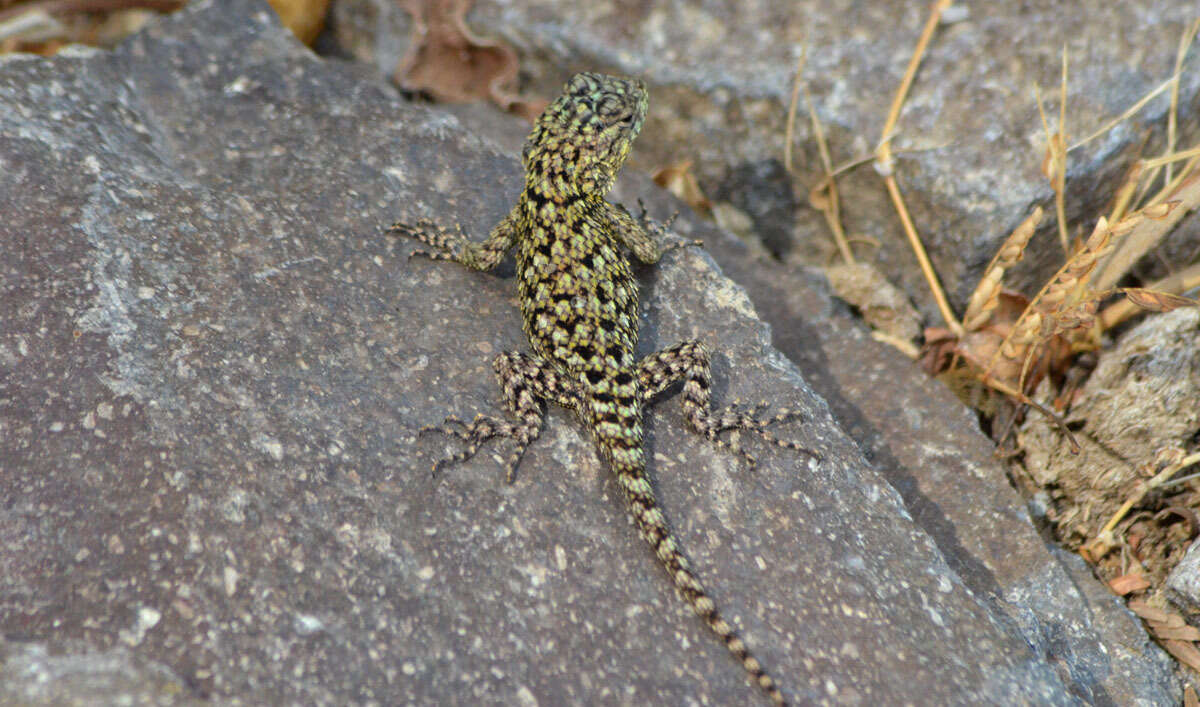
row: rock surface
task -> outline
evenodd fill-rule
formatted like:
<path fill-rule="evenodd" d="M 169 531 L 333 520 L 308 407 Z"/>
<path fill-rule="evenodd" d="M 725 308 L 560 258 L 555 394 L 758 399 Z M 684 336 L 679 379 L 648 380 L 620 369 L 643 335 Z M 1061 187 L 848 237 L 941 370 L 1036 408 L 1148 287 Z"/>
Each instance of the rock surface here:
<path fill-rule="evenodd" d="M 691 159 L 708 196 L 730 200 L 753 218 L 756 232 L 769 248 L 819 266 L 831 260 L 830 238 L 821 215 L 806 205 L 808 191 L 821 177 L 821 165 L 802 98 L 795 133 L 799 179 L 794 184 L 781 168 L 793 75 L 803 46 L 808 45 L 805 75 L 836 165 L 870 154 L 878 142 L 888 110 L 929 11 L 928 1 L 862 2 L 855 0 L 801 0 L 785 3 L 597 3 L 586 0 L 499 0 L 475 3 L 467 20 L 475 30 L 507 40 L 521 55 L 522 74 L 531 94 L 553 94 L 572 69 L 607 69 L 640 76 L 650 84 L 656 103 L 633 165 L 649 168 Z M 1053 214 L 1052 191 L 1040 171 L 1046 142 L 1032 87 L 1038 84 L 1056 130 L 1063 45 L 1069 56 L 1067 131 L 1071 145 L 1107 124 L 1172 75 L 1180 37 L 1196 15 L 1195 0 L 1155 0 L 1135 3 L 1030 1 L 957 4 L 934 37 L 897 125 L 895 171 L 939 277 L 960 310 L 1001 241 L 1039 204 Z M 1145 138 L 1147 154 L 1159 154 L 1169 101 L 1165 92 L 1114 131 L 1069 153 L 1068 221 L 1095 220 Z M 858 246 L 858 253 L 913 296 L 932 321 L 939 316 L 877 174 L 867 165 L 839 179 L 846 230 L 880 246 Z M 411 24 L 400 6 L 375 0 L 335 0 L 332 10 L 337 41 L 390 76 L 406 48 Z M 1062 263 L 1062 251 L 1049 218 L 1010 282 L 1032 295 Z M 1180 145 L 1192 145 L 1200 136 L 1200 52 L 1193 46 L 1183 70 L 1180 94 Z M 1164 246 L 1191 256 L 1195 245 L 1181 245 L 1183 229 Z"/>
<path fill-rule="evenodd" d="M 1193 617 L 1200 614 L 1200 546 L 1194 543 L 1188 549 L 1182 560 L 1173 568 L 1168 577 L 1167 586 L 1170 596 L 1176 605 L 1182 609 L 1187 615 Z"/>
<path fill-rule="evenodd" d="M 411 106 L 358 69 L 317 60 L 279 27 L 264 3 L 196 2 L 109 53 L 73 50 L 51 59 L 11 57 L 0 66 L 0 465 L 0 624 L 7 667 L 50 657 L 91 656 L 119 673 L 182 681 L 189 697 L 267 703 L 743 703 L 755 696 L 737 665 L 684 608 L 627 521 L 614 486 L 572 417 L 555 409 L 511 487 L 489 452 L 432 478 L 427 468 L 449 443 L 415 431 L 448 413 L 495 412 L 498 398 L 488 362 L 497 351 L 523 347 L 510 277 L 407 258 L 412 246 L 381 234 L 385 223 L 424 216 L 460 221 L 478 235 L 505 213 L 521 180 L 517 161 L 442 113 Z M 982 570 L 954 546 L 957 529 L 940 520 L 862 429 L 870 462 L 810 386 L 831 371 L 827 360 L 801 372 L 776 351 L 748 299 L 702 251 L 686 250 L 643 272 L 643 351 L 699 336 L 715 349 L 716 396 L 800 407 L 808 420 L 785 430 L 822 454 L 821 463 L 761 446 L 753 472 L 684 430 L 674 399 L 649 414 L 651 469 L 667 512 L 700 574 L 797 702 L 1123 702 L 1105 686 L 1115 668 L 1063 658 L 1047 613 L 1025 612 L 1047 638 L 1012 617 L 1030 592 L 1051 604 L 1077 601 L 1065 576 L 1051 598 L 1032 580 L 1049 569 Z M 777 340 L 845 319 L 823 294 Z M 1033 537 L 1014 500 L 993 490 L 999 499 L 981 515 Z M 1151 658 L 1141 699 L 1166 704 L 1174 697 Z M 43 671 L 4 671 L 0 694 L 24 694 Z M 741 248 L 729 237 L 684 219 L 678 230 L 702 234 L 713 250 Z M 992 467 L 979 463 L 962 475 L 1004 490 Z M 917 464 L 940 458 L 929 445 L 901 453 Z M 627 178 L 619 196 L 627 202 L 649 191 Z M 1094 634 L 1071 622 L 1069 650 Z M 128 683 L 129 702 L 154 688 Z M 906 393 L 920 396 L 923 384 L 908 378 Z M 988 557 L 1006 553 L 998 533 Z"/>
<path fill-rule="evenodd" d="M 1175 704 L 1179 691 L 1171 660 L 1147 635 L 1140 622 L 1098 581 L 1079 558 L 1046 546 L 994 453 L 994 445 L 980 432 L 973 413 L 962 406 L 948 389 L 932 380 L 889 347 L 875 341 L 832 299 L 822 279 L 747 253 L 744 246 L 727 238 L 704 238 L 726 274 L 743 283 L 763 318 L 773 325 L 773 343 L 801 369 L 847 431 L 901 496 L 914 520 L 930 534 L 953 569 L 975 593 L 988 599 L 1059 672 L 1073 693 L 1089 704 Z"/>

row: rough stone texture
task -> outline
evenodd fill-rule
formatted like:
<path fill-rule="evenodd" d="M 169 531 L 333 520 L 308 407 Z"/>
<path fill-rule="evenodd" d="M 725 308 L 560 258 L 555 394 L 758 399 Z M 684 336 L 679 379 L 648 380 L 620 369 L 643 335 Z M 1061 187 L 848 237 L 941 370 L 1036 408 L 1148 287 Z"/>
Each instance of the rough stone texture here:
<path fill-rule="evenodd" d="M 1061 536 L 1078 544 L 1091 539 L 1146 479 L 1143 467 L 1153 468 L 1158 453 L 1174 448 L 1185 454 L 1200 434 L 1200 410 L 1195 403 L 1200 397 L 1200 309 L 1187 307 L 1147 317 L 1124 333 L 1113 347 L 1100 353 L 1097 366 L 1080 391 L 1066 420 L 1075 427 L 1081 451 L 1074 455 L 1060 433 L 1043 419 L 1031 416 L 1021 428 L 1026 470 L 1039 486 L 1051 490 L 1051 497 L 1061 508 L 1056 519 Z M 1109 577 L 1119 573 L 1120 556 L 1112 558 Z"/>
<path fill-rule="evenodd" d="M 1074 694 L 1089 704 L 1176 704 L 1180 689 L 1173 674 L 1173 661 L 1151 640 L 1139 622 L 1093 575 L 1077 557 L 1047 548 L 993 453 L 995 447 L 979 430 L 974 416 L 943 386 L 929 378 L 889 347 L 874 341 L 831 295 L 821 275 L 797 271 L 764 257 L 754 257 L 744 245 L 704 225 L 687 235 L 700 235 L 727 275 L 744 284 L 761 317 L 773 326 L 773 344 L 800 367 L 815 390 L 829 403 L 835 417 L 902 497 L 911 516 L 929 533 L 963 582 L 1010 619 L 1033 647 L 1055 665 Z"/>
<path fill-rule="evenodd" d="M 832 253 L 822 215 L 803 205 L 808 191 L 819 179 L 820 163 L 803 104 L 796 127 L 800 181 L 793 186 L 780 168 L 793 73 L 803 44 L 808 46 L 806 77 L 836 165 L 869 154 L 877 144 L 888 109 L 928 13 L 928 1 L 807 0 L 784 3 L 686 3 L 496 0 L 476 3 L 467 19 L 476 30 L 506 39 L 519 51 L 527 90 L 552 94 L 572 70 L 607 68 L 647 79 L 657 103 L 632 164 L 650 168 L 691 158 L 707 195 L 728 199 L 754 217 L 757 233 L 773 251 L 787 250 L 803 262 L 825 264 Z M 1040 171 L 1045 140 L 1032 89 L 1037 82 L 1056 127 L 1062 50 L 1065 43 L 1070 63 L 1067 130 L 1072 143 L 1094 132 L 1172 75 L 1180 35 L 1197 14 L 1194 0 L 1160 0 L 1136 3 L 1012 1 L 957 4 L 958 21 L 938 29 L 901 116 L 894 147 L 910 151 L 898 157 L 896 173 L 941 280 L 960 310 L 1001 240 L 1039 204 L 1053 214 L 1052 192 Z M 1164 93 L 1128 123 L 1070 154 L 1068 220 L 1089 229 L 1149 131 L 1149 152 L 1159 151 L 1169 101 Z M 877 174 L 865 166 L 840 180 L 846 231 L 879 241 L 880 247 L 858 249 L 917 300 L 926 315 L 938 316 Z M 332 13 L 339 43 L 389 76 L 408 43 L 409 21 L 401 6 L 379 0 L 335 0 Z M 1062 251 L 1049 218 L 1009 281 L 1033 294 L 1062 262 Z M 1200 52 L 1193 47 L 1182 75 L 1180 122 L 1184 146 L 1200 137 Z M 1195 258 L 1194 248 L 1168 238 L 1167 251 Z M 786 198 L 794 186 L 800 199 Z"/>
<path fill-rule="evenodd" d="M 1173 602 L 1191 616 L 1200 615 L 1200 544 L 1193 543 L 1188 549 L 1182 560 L 1178 563 L 1168 576 L 1167 587 Z"/>
<path fill-rule="evenodd" d="M 118 647 L 107 651 L 51 655 L 45 646 L 35 643 L 18 643 L 0 640 L 0 704 L 13 705 L 49 704 L 62 706 L 113 705 L 135 705 L 160 706 L 205 704 L 190 694 L 183 680 L 163 666 Z"/>
<path fill-rule="evenodd" d="M 487 362 L 495 351 L 522 345 L 510 279 L 407 258 L 410 246 L 380 234 L 389 220 L 429 214 L 462 220 L 477 233 L 503 214 L 519 181 L 518 165 L 440 114 L 405 105 L 385 86 L 315 59 L 278 26 L 265 5 L 243 1 L 194 4 L 109 53 L 75 50 L 50 59 L 11 56 L 0 63 L 0 193 L 3 197 L 0 366 L 0 630 L 8 640 L 41 644 L 51 654 L 127 655 L 164 666 L 185 681 L 192 696 L 256 702 L 634 702 L 669 697 L 725 705 L 751 699 L 742 672 L 678 601 L 631 527 L 586 435 L 558 410 L 510 488 L 487 454 L 431 479 L 427 466 L 444 442 L 416 437 L 416 429 L 447 412 L 494 411 L 497 397 Z M 685 251 L 645 274 L 645 350 L 700 335 L 717 349 L 717 399 L 759 398 L 803 408 L 810 420 L 792 431 L 824 456 L 820 465 L 767 449 L 753 473 L 683 430 L 674 402 L 650 415 L 653 468 L 664 504 L 697 566 L 761 655 L 801 701 L 1071 702 L 1068 687 L 990 604 L 963 581 L 791 365 L 772 348 L 747 299 L 701 252 Z"/>
<path fill-rule="evenodd" d="M 911 512 L 976 592 L 992 598 L 1089 701 L 1173 703 L 1179 698 L 1168 657 L 1150 641 L 1136 619 L 1072 557 L 1060 564 L 1044 546 L 972 417 L 948 393 L 866 336 L 828 296 L 824 284 L 758 258 L 712 231 L 701 230 L 710 251 L 732 277 L 744 284 L 762 317 L 774 326 L 774 343 L 795 362 L 904 498 Z M 817 105 L 832 134 L 835 153 L 847 158 L 870 149 L 928 4 L 790 3 L 787 15 L 764 23 L 765 5 L 648 6 L 644 11 L 624 6 L 619 21 L 604 21 L 599 6 L 516 2 L 477 4 L 473 27 L 503 35 L 524 52 L 522 66 L 532 91 L 552 92 L 565 63 L 578 67 L 612 66 L 650 78 L 654 100 L 650 124 L 634 156 L 645 167 L 694 156 L 710 193 L 778 215 L 778 180 L 761 178 L 781 153 L 782 117 L 799 23 L 810 40 L 809 71 Z M 1051 112 L 1063 35 L 1045 28 L 1071 26 L 1070 131 L 1076 138 L 1108 119 L 1171 71 L 1178 34 L 1195 13 L 1189 4 L 1174 2 L 1148 8 L 1095 3 L 970 5 L 969 21 L 940 29 L 901 125 L 913 145 L 944 145 L 943 149 L 902 157 L 899 169 L 906 192 L 920 202 L 936 202 L 950 228 L 930 236 L 938 269 L 962 295 L 1001 237 L 1036 204 L 1050 197 L 1039 168 L 1040 125 L 1027 89 L 1034 79 L 1042 84 Z M 407 14 L 387 3 L 336 0 L 341 42 L 390 72 L 408 36 Z M 879 256 L 892 274 L 902 271 L 911 292 L 924 293 L 874 175 L 868 171 L 843 181 L 851 229 L 884 239 Z M 1112 160 L 1162 116 L 1166 103 L 1159 99 L 1133 123 L 1086 150 L 1072 152 L 1073 216 L 1106 200 L 1105 181 L 1121 170 Z M 1155 257 L 1146 258 L 1138 271 L 1157 278 L 1156 262 L 1185 262 L 1195 254 L 1196 215 L 1185 219 Z M 515 150 L 523 131 L 501 118 L 483 119 L 470 108 L 449 107 L 471 124 Z M 1060 258 L 1053 236 L 1044 233 L 1029 253 L 1041 266 L 1016 271 L 1017 280 L 1036 284 Z M 818 252 L 828 238 L 819 217 L 802 209 L 796 224 L 801 249 Z M 1189 67 L 1182 90 L 1184 125 L 1196 111 L 1197 70 Z M 392 27 L 369 35 L 353 31 L 353 20 L 368 10 L 373 21 Z M 751 209 L 764 236 L 780 223 Z M 666 21 L 674 11 L 713 21 Z M 811 148 L 800 151 L 809 166 L 817 164 Z M 800 140 L 808 141 L 808 121 L 800 121 Z M 739 201 L 746 182 L 761 184 Z M 724 51 L 737 51 L 738 61 L 725 60 Z"/>

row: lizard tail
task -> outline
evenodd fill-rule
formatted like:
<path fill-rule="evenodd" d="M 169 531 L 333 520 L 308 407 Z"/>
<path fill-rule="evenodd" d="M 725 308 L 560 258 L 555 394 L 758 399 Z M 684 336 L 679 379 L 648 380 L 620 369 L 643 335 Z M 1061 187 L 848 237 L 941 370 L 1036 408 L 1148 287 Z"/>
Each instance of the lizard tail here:
<path fill-rule="evenodd" d="M 741 663 L 753 680 L 770 698 L 777 705 L 786 705 L 785 699 L 775 680 L 767 673 L 729 623 L 721 616 L 712 598 L 708 596 L 698 578 L 690 569 L 673 536 L 658 505 L 640 459 L 640 450 L 623 449 L 613 456 L 613 466 L 619 483 L 643 537 L 650 545 L 686 601 Z M 616 461 L 625 456 L 624 463 Z"/>

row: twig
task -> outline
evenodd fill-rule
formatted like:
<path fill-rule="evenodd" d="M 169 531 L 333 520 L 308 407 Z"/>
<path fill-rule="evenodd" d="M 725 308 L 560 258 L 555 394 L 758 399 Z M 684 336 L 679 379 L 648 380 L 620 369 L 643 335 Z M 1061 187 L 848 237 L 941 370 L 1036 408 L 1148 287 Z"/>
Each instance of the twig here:
<path fill-rule="evenodd" d="M 1120 115 L 1110 121 L 1087 137 L 1071 145 L 1067 151 L 1073 151 L 1110 130 L 1136 113 L 1151 100 L 1164 91 L 1170 88 L 1176 79 L 1172 78 L 1165 81 Z"/>
<path fill-rule="evenodd" d="M 934 4 L 894 99 L 882 131 L 881 141 L 876 151 L 876 168 L 883 177 L 893 204 L 899 216 L 907 238 L 930 288 L 945 324 L 956 336 L 961 337 L 964 333 L 963 327 L 951 309 L 942 288 L 905 205 L 894 175 L 891 141 L 896 123 L 923 56 L 944 11 L 952 4 L 952 0 L 937 0 Z"/>
<path fill-rule="evenodd" d="M 827 195 L 820 207 L 833 234 L 834 240 L 845 262 L 852 265 L 856 262 L 840 220 L 840 197 L 827 143 L 814 103 L 806 85 L 803 90 L 809 110 L 810 119 L 825 175 L 817 187 L 810 191 L 810 201 L 817 202 L 817 195 L 823 190 Z"/>
<path fill-rule="evenodd" d="M 807 59 L 807 45 L 803 45 L 794 74 L 793 82 L 785 127 L 785 170 L 790 174 L 794 174 L 792 155 L 796 109 L 802 81 L 802 73 Z"/>
<path fill-rule="evenodd" d="M 1176 58 L 1171 95 L 1171 107 L 1168 117 L 1168 130 L 1166 151 L 1169 155 L 1174 149 L 1177 137 L 1176 128 L 1179 97 L 1179 79 L 1182 72 L 1182 67 L 1188 50 L 1197 32 L 1200 28 L 1200 18 L 1197 18 L 1184 32 L 1181 36 Z M 1173 167 L 1171 163 L 1167 163 L 1165 174 L 1165 182 L 1171 182 L 1173 175 Z"/>

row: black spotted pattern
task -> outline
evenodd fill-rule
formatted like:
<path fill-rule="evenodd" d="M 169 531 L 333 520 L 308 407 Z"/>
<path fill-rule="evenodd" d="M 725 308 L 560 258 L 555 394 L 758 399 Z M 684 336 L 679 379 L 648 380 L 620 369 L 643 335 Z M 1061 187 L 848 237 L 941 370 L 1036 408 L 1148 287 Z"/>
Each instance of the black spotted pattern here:
<path fill-rule="evenodd" d="M 716 608 L 677 545 L 647 479 L 643 443 L 642 407 L 677 381 L 683 381 L 682 403 L 688 426 L 717 445 L 740 454 L 750 464 L 755 460 L 739 446 L 736 435 L 721 438 L 721 432 L 746 430 L 775 445 L 805 451 L 800 445 L 773 437 L 767 426 L 797 416 L 787 409 L 767 419 L 732 407 L 714 411 L 711 406 L 711 378 L 708 355 L 701 343 L 690 340 L 636 362 L 638 291 L 627 253 L 644 263 L 656 263 L 666 250 L 693 243 L 660 244 L 665 227 L 634 217 L 603 199 L 642 125 L 647 107 L 646 87 L 639 81 L 584 72 L 573 77 L 538 120 L 522 152 L 526 183 L 517 204 L 481 244 L 471 241 L 456 228 L 449 231 L 424 220 L 414 226 L 395 224 L 394 231 L 413 237 L 432 249 L 418 252 L 431 258 L 451 260 L 481 271 L 494 268 L 511 248 L 516 250 L 518 291 L 524 329 L 534 354 L 502 353 L 493 362 L 507 408 L 516 421 L 480 413 L 469 424 L 451 416 L 443 426 L 426 428 L 451 434 L 464 442 L 462 451 L 435 464 L 435 468 L 470 458 L 488 440 L 498 437 L 514 440 L 515 448 L 507 462 L 507 478 L 511 482 L 524 451 L 540 435 L 546 401 L 573 409 L 591 429 L 602 457 L 610 464 L 640 531 L 684 598 L 741 663 L 754 682 L 777 704 L 784 704 L 783 693 Z"/>

